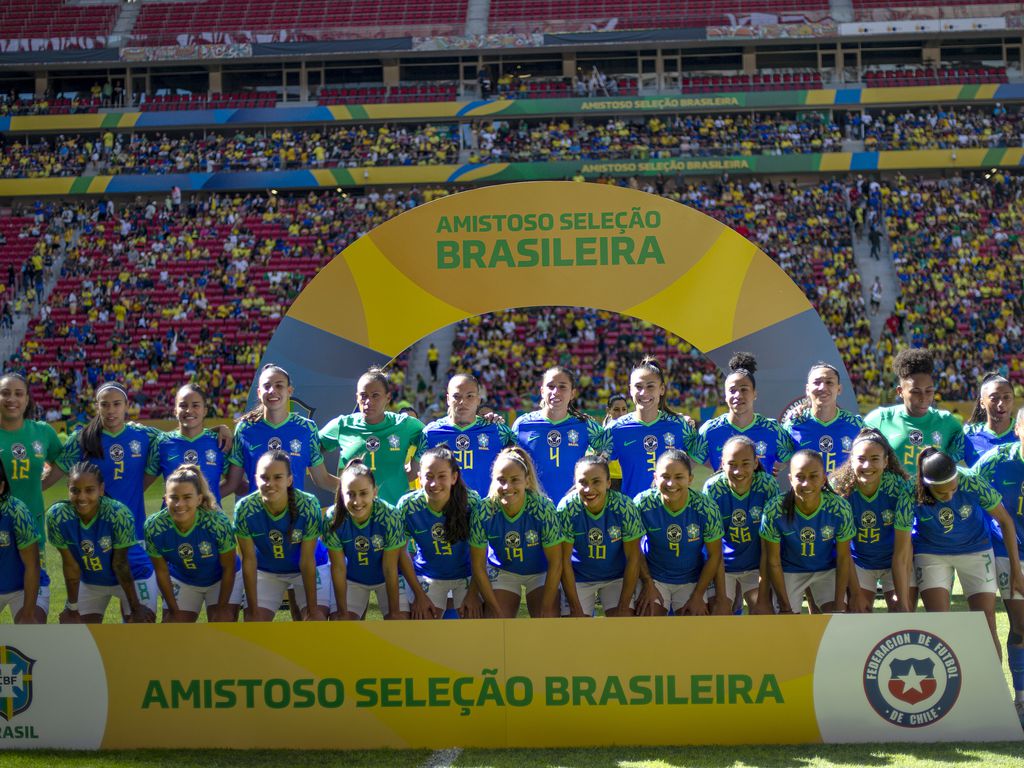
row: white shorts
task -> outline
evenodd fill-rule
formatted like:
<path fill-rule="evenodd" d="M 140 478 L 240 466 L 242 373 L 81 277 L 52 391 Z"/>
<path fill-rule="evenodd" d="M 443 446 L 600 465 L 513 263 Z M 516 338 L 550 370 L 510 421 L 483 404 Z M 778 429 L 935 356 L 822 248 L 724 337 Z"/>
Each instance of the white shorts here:
<path fill-rule="evenodd" d="M 529 594 L 538 589 L 543 588 L 546 582 L 546 571 L 537 574 L 521 575 L 505 570 L 488 567 L 487 572 L 493 590 L 501 590 L 521 595 L 523 589 Z"/>
<path fill-rule="evenodd" d="M 623 584 L 623 578 L 613 580 L 594 582 L 576 582 L 576 592 L 584 614 L 588 616 L 594 615 L 596 599 L 600 596 L 601 604 L 605 612 L 618 607 L 621 596 Z M 561 612 L 564 617 L 570 614 L 569 604 L 563 592 L 561 603 Z"/>
<path fill-rule="evenodd" d="M 741 594 L 745 596 L 748 592 L 759 589 L 760 579 L 759 569 L 753 569 L 740 572 L 725 572 L 725 589 L 728 600 L 732 603 L 736 600 L 737 586 Z"/>
<path fill-rule="evenodd" d="M 660 596 L 662 606 L 670 613 L 680 610 L 692 596 L 697 582 L 682 584 L 671 584 L 654 580 L 653 582 Z M 713 595 L 713 585 L 704 596 Z"/>
<path fill-rule="evenodd" d="M 209 608 L 218 604 L 220 596 L 221 581 L 218 581 L 208 587 L 198 587 L 184 583 L 172 576 L 170 579 L 173 587 L 175 599 L 180 611 L 198 613 L 204 604 Z M 240 569 L 236 573 L 232 591 L 229 598 L 229 604 L 236 605 L 242 605 L 244 598 L 244 585 Z M 163 604 L 163 609 L 167 611 L 167 604 L 164 599 Z"/>
<path fill-rule="evenodd" d="M 281 606 L 286 590 L 293 589 L 297 606 L 301 610 L 306 607 L 306 595 L 301 573 L 279 574 L 257 570 L 257 591 L 258 607 L 272 611 L 276 613 Z M 316 593 L 318 606 L 326 606 L 330 604 L 331 593 L 330 564 L 316 566 Z"/>
<path fill-rule="evenodd" d="M 1019 600 L 1024 599 L 1024 595 L 1022 595 L 1018 592 L 1011 596 L 1010 591 L 1010 571 L 1011 573 L 1010 560 L 1008 557 L 995 557 L 999 594 L 1003 600 Z M 1024 572 L 1024 566 L 1020 569 Z"/>
<path fill-rule="evenodd" d="M 81 582 L 79 588 L 78 613 L 82 616 L 95 614 L 104 615 L 111 598 L 116 598 L 120 601 L 121 613 L 126 616 L 129 612 L 128 608 L 129 604 L 124 592 L 120 586 L 98 586 Z M 139 579 L 134 581 L 136 591 L 139 601 L 155 614 L 157 606 L 158 591 L 155 574 L 151 574 L 147 579 Z"/>
<path fill-rule="evenodd" d="M 951 592 L 954 573 L 958 576 L 965 598 L 977 594 L 997 594 L 996 565 L 992 549 L 981 552 L 957 555 L 915 554 L 914 561 L 917 581 L 921 591 L 936 588 L 940 588 Z"/>
<path fill-rule="evenodd" d="M 863 590 L 874 591 L 880 583 L 885 594 L 895 590 L 895 586 L 891 568 L 885 569 L 864 569 L 854 564 L 855 571 L 859 585 Z M 912 588 L 917 586 L 915 569 L 911 568 L 908 577 L 908 586 Z"/>
<path fill-rule="evenodd" d="M 809 589 L 815 602 L 818 606 L 835 601 L 835 569 L 806 573 L 783 573 L 784 581 L 789 603 L 793 613 L 801 613 L 804 592 Z"/>
<path fill-rule="evenodd" d="M 470 578 L 450 579 L 431 579 L 425 576 L 419 576 L 417 582 L 435 606 L 443 610 L 446 608 L 449 594 L 452 598 L 454 607 L 458 609 L 464 601 L 470 585 Z M 413 589 L 407 585 L 407 600 L 410 605 L 414 600 Z"/>
<path fill-rule="evenodd" d="M 386 584 L 366 585 L 347 580 L 347 611 L 363 618 L 369 603 L 369 596 L 371 592 L 376 594 L 379 608 L 385 617 L 390 611 L 387 595 Z M 410 611 L 409 600 L 407 594 L 408 587 L 403 576 L 399 575 L 398 586 L 399 604 L 398 611 L 404 613 Z M 332 589 L 330 608 L 331 613 L 337 612 L 338 606 Z"/>
<path fill-rule="evenodd" d="M 1 614 L 5 606 L 10 606 L 12 619 L 22 609 L 24 602 L 24 590 L 0 594 L 0 612 Z M 50 591 L 49 586 L 40 586 L 37 593 L 36 605 L 43 610 L 46 615 L 49 611 Z"/>

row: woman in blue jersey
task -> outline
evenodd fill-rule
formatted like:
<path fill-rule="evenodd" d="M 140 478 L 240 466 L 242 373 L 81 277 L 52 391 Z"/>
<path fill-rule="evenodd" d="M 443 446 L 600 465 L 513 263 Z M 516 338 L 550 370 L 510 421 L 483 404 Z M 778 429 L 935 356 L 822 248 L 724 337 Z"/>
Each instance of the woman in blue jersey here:
<path fill-rule="evenodd" d="M 158 447 L 160 472 L 166 483 L 172 472 L 184 464 L 197 465 L 201 470 L 219 506 L 227 486 L 226 479 L 227 458 L 221 446 L 226 443 L 229 451 L 233 439 L 225 426 L 209 430 L 204 424 L 207 413 L 207 399 L 205 393 L 192 384 L 187 384 L 179 388 L 175 396 L 175 416 L 178 423 L 178 429 L 161 435 Z"/>
<path fill-rule="evenodd" d="M 138 546 L 133 515 L 126 506 L 106 495 L 103 473 L 97 463 L 79 462 L 68 468 L 69 499 L 52 505 L 46 515 L 48 539 L 60 553 L 68 600 L 59 618 L 61 623 L 101 623 L 111 598 L 119 599 L 123 621 L 133 623 L 152 623 L 155 619 L 155 610 L 140 599 L 138 587 L 140 583 L 134 576 L 129 560 L 129 550 Z M 154 585 L 150 590 L 155 600 L 156 589 Z"/>
<path fill-rule="evenodd" d="M 557 509 L 565 540 L 563 546 L 562 585 L 563 589 L 562 616 L 588 617 L 593 615 L 598 596 L 606 616 L 634 616 L 632 602 L 639 576 L 641 555 L 640 542 L 643 532 L 638 511 L 632 500 L 609 487 L 611 479 L 607 459 L 593 454 L 578 459 L 575 469 L 575 490 L 563 498 Z"/>
<path fill-rule="evenodd" d="M 289 455 L 282 450 L 271 450 L 260 457 L 255 468 L 257 490 L 238 501 L 235 507 L 235 531 L 242 557 L 242 573 L 246 602 L 245 621 L 272 621 L 286 590 L 292 590 L 300 620 L 326 620 L 330 598 L 327 566 L 317 567 L 315 551 L 322 529 L 322 516 L 319 502 L 314 496 L 296 489 Z"/>
<path fill-rule="evenodd" d="M 978 398 L 971 416 L 963 428 L 964 438 L 964 460 L 967 466 L 974 466 L 985 453 L 998 445 L 1015 443 L 1017 438 L 1014 432 L 1014 393 L 1009 381 L 997 373 L 988 373 L 982 380 Z"/>
<path fill-rule="evenodd" d="M 722 561 L 722 521 L 717 506 L 703 493 L 689 489 L 693 479 L 691 458 L 680 449 L 668 449 L 661 454 L 656 462 L 654 486 L 635 497 L 644 533 L 640 578 L 643 585 L 635 607 L 637 615 L 708 615 L 707 591 L 717 581 Z M 731 609 L 722 584 L 717 583 L 715 600 L 709 610 L 726 615 Z"/>
<path fill-rule="evenodd" d="M 450 597 L 459 618 L 481 618 L 483 607 L 479 592 L 471 579 L 469 527 L 471 517 L 480 513 L 481 498 L 466 486 L 454 454 L 446 445 L 427 449 L 421 456 L 418 471 L 420 489 L 404 495 L 397 507 L 406 534 L 416 545 L 414 561 L 416 580 L 408 580 L 410 603 L 417 604 L 421 591 L 429 601 L 430 609 L 424 618 L 440 618 L 444 613 Z M 422 618 L 414 611 L 413 618 Z"/>
<path fill-rule="evenodd" d="M 810 590 L 814 602 L 822 612 L 845 612 L 851 567 L 850 542 L 855 534 L 849 503 L 829 489 L 821 453 L 805 449 L 795 453 L 790 461 L 789 476 L 791 490 L 769 502 L 763 516 L 760 534 L 766 554 L 765 566 L 768 582 L 762 582 L 762 593 L 770 585 L 775 593 L 780 614 L 799 613 L 804 592 Z M 763 594 L 758 599 L 763 603 L 767 601 Z"/>
<path fill-rule="evenodd" d="M 781 464 L 789 460 L 793 453 L 792 441 L 776 420 L 765 417 L 753 410 L 757 397 L 755 374 L 757 363 L 753 355 L 746 353 L 736 353 L 729 361 L 730 374 L 725 378 L 724 393 L 728 412 L 706 422 L 700 428 L 701 456 L 712 469 L 721 466 L 721 458 L 725 442 L 735 434 L 745 435 L 754 442 L 758 458 L 769 473 L 775 474 Z"/>
<path fill-rule="evenodd" d="M 723 448 L 721 470 L 706 481 L 702 492 L 718 507 L 724 530 L 722 544 L 725 594 L 734 612 L 741 611 L 745 602 L 750 613 L 772 613 L 771 602 L 757 603 L 760 581 L 764 577 L 762 552 L 759 531 L 764 509 L 780 492 L 778 484 L 774 477 L 766 472 L 757 457 L 755 445 L 747 436 L 735 435 L 727 440 Z"/>
<path fill-rule="evenodd" d="M 41 561 L 42 544 L 44 539 L 31 512 L 26 504 L 12 495 L 5 468 L 0 463 L 0 613 L 9 605 L 14 624 L 46 624 L 49 605 L 49 579 Z"/>
<path fill-rule="evenodd" d="M 632 370 L 630 376 L 630 389 L 636 409 L 614 422 L 607 430 L 611 444 L 609 458 L 619 461 L 622 471 L 622 492 L 631 498 L 651 487 L 658 455 L 670 448 L 684 449 L 691 455 L 698 456 L 702 462 L 704 457 L 698 436 L 689 420 L 671 410 L 667 403 L 667 384 L 661 365 L 649 356 Z"/>
<path fill-rule="evenodd" d="M 484 615 L 488 618 L 513 618 L 517 615 L 524 590 L 530 617 L 555 617 L 559 616 L 558 593 L 562 564 L 562 533 L 553 503 L 541 493 L 530 455 L 522 448 L 515 446 L 501 450 L 492 467 L 492 483 L 489 495 L 471 521 L 470 540 L 473 579 L 484 601 Z"/>
<path fill-rule="evenodd" d="M 200 467 L 194 464 L 183 464 L 171 472 L 167 478 L 164 498 L 165 508 L 147 519 L 144 527 L 146 550 L 154 565 L 157 583 L 164 600 L 163 622 L 191 623 L 196 621 L 205 603 L 209 622 L 236 621 L 241 604 L 243 588 L 235 538 L 230 521 L 219 508 Z"/>
<path fill-rule="evenodd" d="M 997 574 L 987 518 L 991 517 L 999 527 L 1009 562 L 1008 590 L 1024 595 L 1024 575 L 1021 570 L 1015 525 L 1003 505 L 1000 496 L 984 478 L 957 466 L 953 458 L 931 445 L 919 454 L 915 488 L 916 498 L 913 540 L 915 569 L 922 602 L 928 612 L 946 612 L 950 610 L 950 586 L 956 573 L 971 611 L 984 611 L 998 652 L 1002 656 L 995 625 L 995 598 L 997 587 Z"/>
<path fill-rule="evenodd" d="M 855 437 L 864 426 L 863 418 L 838 406 L 838 398 L 842 391 L 838 369 L 830 363 L 820 362 L 812 366 L 808 373 L 805 389 L 805 396 L 788 408 L 781 425 L 791 438 L 793 450 L 806 449 L 815 450 L 822 454 L 827 473 L 831 473 L 846 460 Z"/>
<path fill-rule="evenodd" d="M 159 430 L 127 420 L 128 398 L 126 390 L 117 383 L 107 382 L 99 387 L 95 394 L 96 414 L 85 427 L 71 434 L 57 463 L 58 467 L 66 473 L 71 466 L 83 461 L 91 462 L 100 468 L 105 494 L 129 508 L 134 520 L 136 543 L 127 553 L 139 598 L 146 610 L 152 611 L 155 618 L 157 590 L 152 564 L 141 544 L 146 513 L 144 493 L 159 475 Z"/>
<path fill-rule="evenodd" d="M 877 588 L 880 583 L 889 612 L 910 612 L 917 603 L 917 591 L 912 566 L 913 489 L 910 479 L 888 442 L 878 430 L 869 428 L 861 431 L 854 439 L 848 458 L 829 479 L 834 490 L 850 504 L 856 534 L 852 542 L 853 568 L 851 572 L 849 608 L 850 613 L 872 612 Z"/>
<path fill-rule="evenodd" d="M 334 620 L 360 620 L 365 618 L 370 594 L 375 593 L 384 619 L 409 619 L 410 612 L 401 570 L 405 578 L 414 580 L 410 562 L 405 550 L 406 540 L 403 523 L 396 509 L 378 497 L 378 489 L 372 470 L 361 459 L 352 459 L 342 470 L 334 505 L 328 509 L 323 539 L 330 553 L 333 591 L 330 616 Z M 420 610 L 427 612 L 429 608 L 421 603 Z"/>
<path fill-rule="evenodd" d="M 537 470 L 539 483 L 544 492 L 556 502 L 573 490 L 575 463 L 590 450 L 596 453 L 608 453 L 610 446 L 606 434 L 598 423 L 579 410 L 574 401 L 577 394 L 575 375 L 563 366 L 554 366 L 544 373 L 540 389 L 540 409 L 517 418 L 512 427 L 516 443 L 529 452 Z"/>

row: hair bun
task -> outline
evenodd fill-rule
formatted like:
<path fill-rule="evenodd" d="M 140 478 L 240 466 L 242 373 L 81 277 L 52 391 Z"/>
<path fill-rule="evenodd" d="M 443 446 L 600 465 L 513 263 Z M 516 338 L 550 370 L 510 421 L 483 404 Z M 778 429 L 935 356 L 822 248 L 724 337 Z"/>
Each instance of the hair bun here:
<path fill-rule="evenodd" d="M 757 360 L 753 354 L 746 352 L 737 352 L 729 359 L 728 366 L 731 371 L 743 370 L 751 374 L 756 373 L 757 367 Z"/>

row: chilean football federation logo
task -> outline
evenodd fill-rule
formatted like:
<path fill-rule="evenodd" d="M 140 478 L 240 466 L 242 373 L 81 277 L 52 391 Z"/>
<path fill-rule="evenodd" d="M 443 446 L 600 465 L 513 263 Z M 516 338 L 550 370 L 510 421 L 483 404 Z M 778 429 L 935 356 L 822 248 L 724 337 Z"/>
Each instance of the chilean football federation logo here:
<path fill-rule="evenodd" d="M 0 645 L 0 718 L 9 721 L 30 707 L 33 696 L 33 666 L 37 662 L 12 646 Z"/>
<path fill-rule="evenodd" d="M 864 689 L 869 703 L 880 717 L 898 727 L 917 728 L 936 723 L 953 708 L 960 694 L 962 683 L 962 669 L 958 658 L 950 647 L 936 635 L 918 630 L 906 630 L 889 635 L 874 646 L 869 653 L 864 669 Z"/>

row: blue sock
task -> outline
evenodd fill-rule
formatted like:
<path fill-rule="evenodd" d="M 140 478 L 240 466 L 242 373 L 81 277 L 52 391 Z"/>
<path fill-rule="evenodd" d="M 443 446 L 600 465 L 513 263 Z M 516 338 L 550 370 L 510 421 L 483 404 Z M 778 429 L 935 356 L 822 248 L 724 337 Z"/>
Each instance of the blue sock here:
<path fill-rule="evenodd" d="M 453 608 L 451 609 L 446 609 L 442 615 L 442 619 L 447 619 L 449 620 L 454 619 L 458 619 L 459 617 L 458 611 Z"/>
<path fill-rule="evenodd" d="M 1007 644 L 1007 655 L 1008 663 L 1015 692 L 1019 692 L 1024 691 L 1024 647 Z"/>

